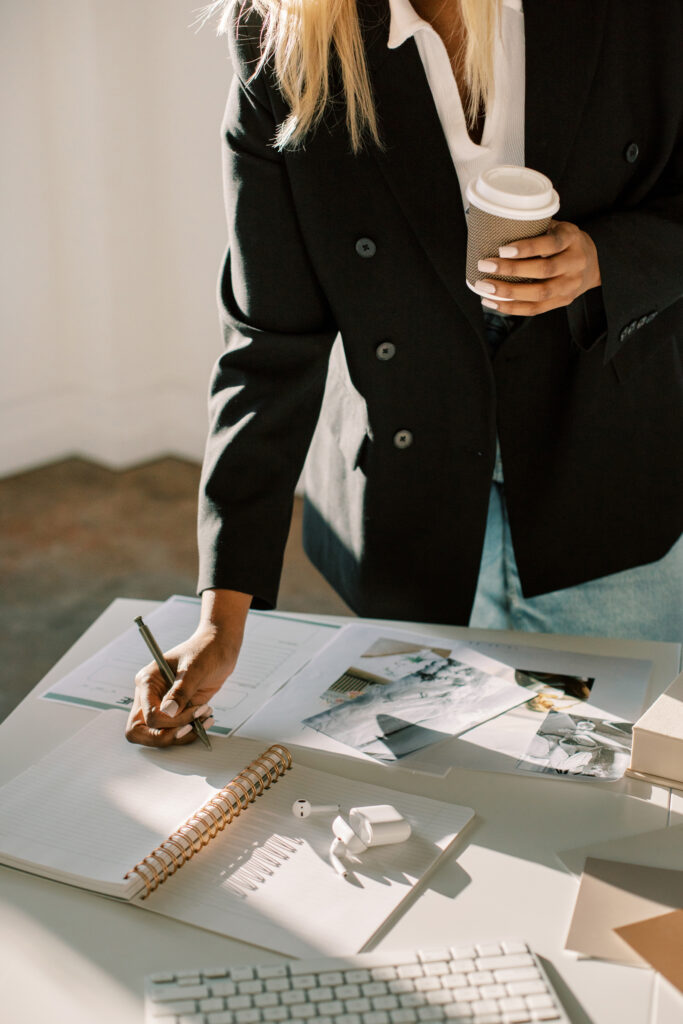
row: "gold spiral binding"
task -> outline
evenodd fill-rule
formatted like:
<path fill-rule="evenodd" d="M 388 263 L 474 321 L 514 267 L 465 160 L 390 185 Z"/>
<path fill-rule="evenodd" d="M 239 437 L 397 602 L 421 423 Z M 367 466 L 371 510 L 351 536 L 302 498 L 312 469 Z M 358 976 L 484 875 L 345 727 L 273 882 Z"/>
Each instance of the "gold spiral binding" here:
<path fill-rule="evenodd" d="M 145 893 L 139 898 L 145 899 L 203 848 L 252 803 L 292 767 L 292 758 L 288 749 L 280 744 L 274 744 L 240 772 L 177 829 L 125 875 L 124 879 L 137 875 L 145 885 Z"/>

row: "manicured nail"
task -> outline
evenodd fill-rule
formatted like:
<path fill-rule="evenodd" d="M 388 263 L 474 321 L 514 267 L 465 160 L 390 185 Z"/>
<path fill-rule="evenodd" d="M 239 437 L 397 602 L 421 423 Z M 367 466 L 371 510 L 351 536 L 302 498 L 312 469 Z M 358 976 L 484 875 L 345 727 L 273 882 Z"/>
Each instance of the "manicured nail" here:
<path fill-rule="evenodd" d="M 170 717 L 174 717 L 178 713 L 179 707 L 176 701 L 171 699 L 167 701 L 162 701 L 160 706 L 160 710 L 165 714 Z"/>
<path fill-rule="evenodd" d="M 486 298 L 482 298 L 481 303 L 484 306 L 493 309 L 499 309 L 499 304 L 493 301 Z"/>
<path fill-rule="evenodd" d="M 479 260 L 477 266 L 478 266 L 478 270 L 485 273 L 494 272 L 497 270 L 497 263 L 491 260 Z"/>
<path fill-rule="evenodd" d="M 188 734 L 192 729 L 191 724 L 187 724 L 180 728 L 176 731 L 175 736 L 178 739 L 182 738 Z"/>
<path fill-rule="evenodd" d="M 505 258 L 513 258 L 518 256 L 518 248 L 515 246 L 508 246 L 499 247 L 499 253 L 500 257 Z"/>
<path fill-rule="evenodd" d="M 207 704 L 203 704 L 193 710 L 193 718 L 199 718 L 212 711 L 211 707 Z"/>
<path fill-rule="evenodd" d="M 478 292 L 484 292 L 490 294 L 495 294 L 496 290 L 497 290 L 495 285 L 487 282 L 482 281 L 478 281 L 474 284 Z"/>
<path fill-rule="evenodd" d="M 215 720 L 213 716 L 208 717 L 210 718 L 205 719 L 202 723 L 205 729 L 208 729 L 213 725 Z"/>

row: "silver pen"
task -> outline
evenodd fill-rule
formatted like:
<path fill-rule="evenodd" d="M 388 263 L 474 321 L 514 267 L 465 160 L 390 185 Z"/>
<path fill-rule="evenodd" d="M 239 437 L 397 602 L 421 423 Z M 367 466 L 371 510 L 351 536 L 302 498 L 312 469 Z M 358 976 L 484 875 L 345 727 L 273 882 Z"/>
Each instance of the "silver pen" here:
<path fill-rule="evenodd" d="M 168 686 L 172 687 L 175 681 L 175 676 L 150 630 L 144 622 L 140 615 L 134 620 L 144 641 L 148 647 Z M 199 720 L 195 719 L 191 722 L 193 730 L 203 744 L 208 750 L 212 749 L 210 741 L 203 724 Z M 188 707 L 192 707 L 191 703 Z"/>

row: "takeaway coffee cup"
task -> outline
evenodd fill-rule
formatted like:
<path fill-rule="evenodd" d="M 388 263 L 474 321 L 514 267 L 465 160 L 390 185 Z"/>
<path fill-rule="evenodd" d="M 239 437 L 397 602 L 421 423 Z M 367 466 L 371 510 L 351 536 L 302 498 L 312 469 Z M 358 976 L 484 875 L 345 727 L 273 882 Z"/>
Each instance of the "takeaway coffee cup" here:
<path fill-rule="evenodd" d="M 479 271 L 477 267 L 478 260 L 498 257 L 498 248 L 522 238 L 532 237 L 545 233 L 552 217 L 559 208 L 559 196 L 546 176 L 529 168 L 512 165 L 501 165 L 483 172 L 468 184 L 466 190 L 468 235 L 466 269 L 466 284 L 474 291 L 476 282 L 484 278 L 495 280 L 524 281 L 529 279 L 508 277 Z"/>

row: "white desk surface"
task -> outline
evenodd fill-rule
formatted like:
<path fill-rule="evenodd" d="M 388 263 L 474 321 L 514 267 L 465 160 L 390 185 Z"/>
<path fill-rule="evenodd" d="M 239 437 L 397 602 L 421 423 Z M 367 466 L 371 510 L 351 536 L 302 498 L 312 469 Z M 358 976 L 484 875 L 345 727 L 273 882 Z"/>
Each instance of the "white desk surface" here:
<path fill-rule="evenodd" d="M 555 853 L 583 843 L 633 834 L 683 820 L 683 793 L 627 779 L 617 783 L 578 784 L 456 769 L 440 780 L 393 770 L 303 750 L 296 759 L 311 766 L 339 767 L 340 773 L 470 806 L 476 810 L 475 822 L 464 832 L 453 854 L 378 944 L 387 950 L 520 936 L 541 956 L 573 1022 L 599 1024 L 663 1024 L 664 999 L 658 996 L 653 971 L 580 958 L 562 949 L 577 889 L 577 880 L 567 873 Z M 0 867 L 0 888 L 2 1015 L 11 1024 L 143 1024 L 143 975 L 159 970 L 231 963 L 276 962 L 280 956 L 64 885 Z M 0 727 L 0 785 L 85 724 L 96 711 L 36 699 L 51 684 L 127 627 L 135 614 L 149 613 L 158 602 L 119 599 L 92 625 Z M 391 622 L 444 636 L 486 638 L 601 654 L 652 659 L 649 697 L 660 693 L 679 671 L 679 645 L 498 632 Z M 665 1020 L 673 1021 L 669 998 Z"/>

